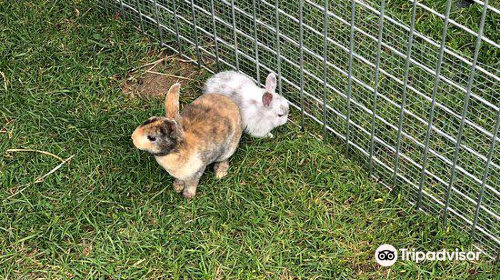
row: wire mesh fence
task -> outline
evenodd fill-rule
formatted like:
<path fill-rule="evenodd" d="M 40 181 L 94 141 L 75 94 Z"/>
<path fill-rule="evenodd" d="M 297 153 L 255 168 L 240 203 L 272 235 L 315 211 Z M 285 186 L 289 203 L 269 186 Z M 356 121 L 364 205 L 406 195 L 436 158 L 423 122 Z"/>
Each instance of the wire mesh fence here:
<path fill-rule="evenodd" d="M 289 99 L 300 115 L 301 121 L 312 120 L 322 125 L 324 137 L 331 135 L 345 142 L 348 152 L 360 155 L 376 178 L 385 185 L 400 188 L 408 201 L 424 212 L 442 216 L 443 226 L 450 224 L 470 233 L 479 249 L 495 259 L 500 255 L 500 235 L 499 147 L 498 143 L 500 85 L 499 80 L 500 49 L 497 25 L 500 17 L 499 2 L 469 0 L 468 8 L 459 8 L 454 1 L 362 0 L 345 1 L 323 0 L 280 1 L 270 0 L 101 0 L 102 5 L 133 21 L 141 31 L 176 52 L 189 58 L 211 72 L 228 69 L 242 71 L 261 83 L 269 71 L 277 72 L 279 79 L 279 92 Z"/>

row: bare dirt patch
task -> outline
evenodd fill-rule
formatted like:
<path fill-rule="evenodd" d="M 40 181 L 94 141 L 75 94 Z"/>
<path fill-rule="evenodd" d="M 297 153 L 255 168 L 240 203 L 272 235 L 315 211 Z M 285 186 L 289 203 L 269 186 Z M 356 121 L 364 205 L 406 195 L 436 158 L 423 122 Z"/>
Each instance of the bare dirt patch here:
<path fill-rule="evenodd" d="M 201 87 L 205 77 L 203 70 L 192 63 L 183 59 L 176 55 L 169 55 L 164 53 L 154 58 L 148 58 L 149 62 L 130 70 L 120 86 L 125 94 L 133 97 L 146 98 L 154 98 L 163 97 L 171 85 L 175 83 L 180 82 L 185 90 L 183 92 L 183 97 L 195 97 L 200 94 L 199 90 L 193 90 Z"/>

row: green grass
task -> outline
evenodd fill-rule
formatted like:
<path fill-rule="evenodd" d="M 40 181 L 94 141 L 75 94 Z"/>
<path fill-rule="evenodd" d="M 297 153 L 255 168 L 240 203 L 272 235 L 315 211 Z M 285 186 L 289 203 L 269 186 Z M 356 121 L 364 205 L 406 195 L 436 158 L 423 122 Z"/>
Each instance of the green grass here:
<path fill-rule="evenodd" d="M 499 267 L 483 256 L 479 262 L 428 262 L 420 264 L 401 261 L 389 269 L 377 266 L 373 257 L 374 250 L 382 243 L 428 251 L 445 248 L 471 250 L 470 240 L 464 235 L 453 231 L 438 232 L 438 218 L 413 212 L 402 199 L 369 179 L 367 172 L 343 155 L 339 146 L 326 145 L 291 125 L 279 131 L 274 140 L 256 140 L 245 136 L 231 163 L 230 175 L 218 182 L 209 170 L 202 178 L 197 199 L 187 201 L 171 190 L 172 178 L 148 155 L 135 149 L 130 140 L 131 131 L 149 116 L 163 114 L 162 101 L 133 99 L 122 95 L 118 81 L 128 70 L 156 57 L 146 55 L 161 51 L 128 25 L 98 11 L 87 1 L 77 1 L 71 5 L 63 1 L 23 1 L 18 3 L 0 0 L 0 70 L 5 78 L 0 78 L 0 278 L 5 279 L 126 279 L 255 279 L 277 279 L 388 278 L 392 279 L 465 278 L 492 279 Z M 11 148 L 28 148 L 50 152 L 64 158 L 75 157 L 40 183 L 33 182 L 59 164 L 55 158 L 35 153 L 6 153 Z M 194 85 L 185 90 L 196 90 Z"/>

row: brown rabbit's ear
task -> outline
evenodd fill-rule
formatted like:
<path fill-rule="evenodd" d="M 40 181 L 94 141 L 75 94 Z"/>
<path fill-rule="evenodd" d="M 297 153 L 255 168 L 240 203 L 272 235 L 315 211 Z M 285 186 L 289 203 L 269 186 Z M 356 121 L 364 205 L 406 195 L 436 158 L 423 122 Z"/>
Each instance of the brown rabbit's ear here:
<path fill-rule="evenodd" d="M 166 117 L 172 119 L 178 119 L 180 118 L 179 111 L 179 101 L 180 83 L 175 83 L 177 84 L 172 85 L 169 90 L 166 96 L 165 104 L 166 112 Z"/>
<path fill-rule="evenodd" d="M 267 92 L 266 91 L 262 97 L 262 101 L 265 107 L 269 107 L 273 99 L 273 95 L 271 93 Z"/>
<path fill-rule="evenodd" d="M 173 138 L 177 138 L 178 135 L 177 130 L 177 124 L 175 120 L 165 120 L 160 127 L 160 131 L 163 136 L 167 136 Z"/>

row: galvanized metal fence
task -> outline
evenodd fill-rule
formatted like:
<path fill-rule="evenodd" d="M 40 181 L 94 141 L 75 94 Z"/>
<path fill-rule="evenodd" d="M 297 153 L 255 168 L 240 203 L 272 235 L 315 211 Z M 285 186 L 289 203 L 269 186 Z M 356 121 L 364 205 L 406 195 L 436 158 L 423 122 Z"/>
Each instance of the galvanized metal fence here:
<path fill-rule="evenodd" d="M 441 216 L 444 228 L 449 223 L 470 233 L 479 248 L 495 259 L 500 253 L 500 198 L 499 183 L 500 149 L 498 143 L 500 84 L 499 71 L 500 52 L 498 26 L 500 15 L 498 2 L 470 1 L 473 5 L 460 11 L 452 1 L 364 0 L 341 1 L 327 0 L 309 0 L 289 1 L 265 0 L 100 0 L 107 7 L 135 22 L 142 32 L 184 56 L 211 72 L 227 69 L 242 71 L 260 83 L 271 70 L 279 75 L 279 91 L 287 97 L 300 114 L 301 126 L 309 119 L 321 125 L 324 138 L 330 135 L 345 142 L 347 152 L 359 154 L 376 178 L 385 185 L 400 188 L 406 199 L 424 212 Z"/>

